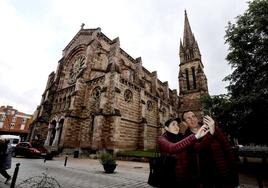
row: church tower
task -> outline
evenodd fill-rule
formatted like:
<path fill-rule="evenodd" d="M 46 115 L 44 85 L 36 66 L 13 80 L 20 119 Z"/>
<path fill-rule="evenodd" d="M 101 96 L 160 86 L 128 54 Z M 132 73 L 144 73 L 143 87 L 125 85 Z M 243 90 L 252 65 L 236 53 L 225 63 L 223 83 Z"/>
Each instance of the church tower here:
<path fill-rule="evenodd" d="M 202 109 L 200 102 L 200 97 L 208 94 L 207 78 L 203 70 L 204 66 L 201 60 L 201 56 L 199 48 L 191 29 L 188 19 L 186 11 L 185 12 L 184 30 L 183 39 L 183 43 L 180 39 L 180 53 L 179 51 L 180 59 L 180 68 L 178 77 L 179 81 L 180 111 L 181 112 L 186 110 L 190 110 L 196 112 L 199 116 Z"/>

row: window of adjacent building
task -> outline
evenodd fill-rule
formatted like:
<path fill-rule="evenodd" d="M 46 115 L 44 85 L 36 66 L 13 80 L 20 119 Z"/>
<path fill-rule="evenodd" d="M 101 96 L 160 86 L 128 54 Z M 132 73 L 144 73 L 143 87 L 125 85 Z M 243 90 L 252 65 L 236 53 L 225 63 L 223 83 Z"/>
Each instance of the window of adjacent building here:
<path fill-rule="evenodd" d="M 1 115 L 0 116 L 0 121 L 3 121 L 4 122 L 6 118 L 7 117 L 3 114 Z"/>
<path fill-rule="evenodd" d="M 0 122 L 0 128 L 4 128 L 3 127 L 4 122 Z"/>
<path fill-rule="evenodd" d="M 23 130 L 25 129 L 25 124 L 21 124 L 20 129 Z"/>
<path fill-rule="evenodd" d="M 23 118 L 22 121 L 22 123 L 26 123 L 27 119 L 28 118 Z"/>
<path fill-rule="evenodd" d="M 16 122 L 16 117 L 13 117 L 12 120 L 12 122 Z"/>
<path fill-rule="evenodd" d="M 15 123 L 10 123 L 9 126 L 10 129 L 14 129 Z"/>

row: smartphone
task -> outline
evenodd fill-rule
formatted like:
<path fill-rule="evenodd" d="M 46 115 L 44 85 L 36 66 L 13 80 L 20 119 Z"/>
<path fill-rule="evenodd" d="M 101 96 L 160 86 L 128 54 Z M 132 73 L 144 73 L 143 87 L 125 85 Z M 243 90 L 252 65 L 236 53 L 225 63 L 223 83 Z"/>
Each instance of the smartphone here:
<path fill-rule="evenodd" d="M 203 109 L 203 116 L 207 116 L 207 115 L 211 117 L 211 109 Z"/>

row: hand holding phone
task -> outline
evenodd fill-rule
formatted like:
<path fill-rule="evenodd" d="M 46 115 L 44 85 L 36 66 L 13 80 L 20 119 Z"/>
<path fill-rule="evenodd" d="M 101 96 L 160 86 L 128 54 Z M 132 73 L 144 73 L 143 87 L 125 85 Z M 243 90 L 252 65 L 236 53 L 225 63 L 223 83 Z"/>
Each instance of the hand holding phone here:
<path fill-rule="evenodd" d="M 203 109 L 203 116 L 211 116 L 211 110 L 209 109 Z"/>
<path fill-rule="evenodd" d="M 209 116 L 207 115 L 208 116 L 204 116 L 203 121 L 204 125 L 205 125 L 209 128 L 209 132 L 213 135 L 215 131 L 215 123 L 213 119 Z"/>
<path fill-rule="evenodd" d="M 207 125 L 204 125 L 200 127 L 200 128 L 195 135 L 197 139 L 201 138 L 206 135 L 209 131 L 209 128 L 208 130 Z"/>

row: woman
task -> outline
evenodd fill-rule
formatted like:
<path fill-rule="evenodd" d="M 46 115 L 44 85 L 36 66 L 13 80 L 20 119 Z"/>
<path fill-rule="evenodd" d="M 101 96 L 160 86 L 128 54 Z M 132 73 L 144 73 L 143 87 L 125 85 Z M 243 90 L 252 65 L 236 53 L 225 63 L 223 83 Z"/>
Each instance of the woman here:
<path fill-rule="evenodd" d="M 9 140 L 2 140 L 0 146 L 1 144 L 0 155 L 0 174 L 6 178 L 5 184 L 6 184 L 11 180 L 11 176 L 8 174 L 6 170 L 11 168 L 12 151 L 12 148 Z"/>
<path fill-rule="evenodd" d="M 169 179 L 163 183 L 162 187 L 172 187 L 191 188 L 195 188 L 199 186 L 196 183 L 192 181 L 192 177 L 190 172 L 188 168 L 188 157 L 187 148 L 194 144 L 198 139 L 203 137 L 209 130 L 207 125 L 203 125 L 196 134 L 192 134 L 182 139 L 182 135 L 179 134 L 179 125 L 182 121 L 178 118 L 174 118 L 168 120 L 165 124 L 165 132 L 158 140 L 159 147 L 161 155 L 172 156 L 175 160 L 175 175 L 174 180 Z M 162 178 L 167 179 L 166 176 Z"/>

